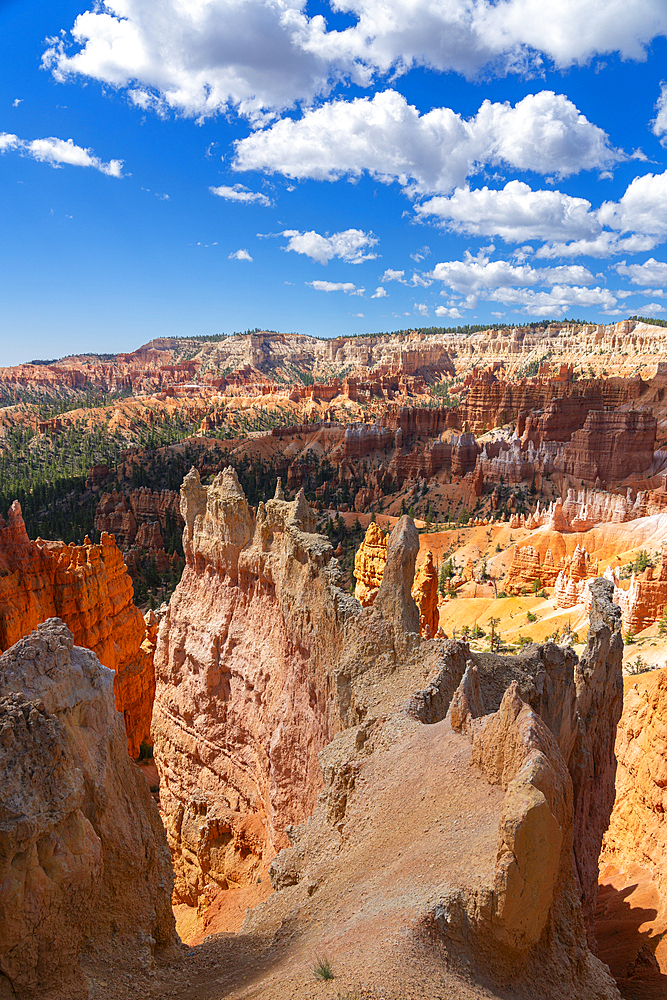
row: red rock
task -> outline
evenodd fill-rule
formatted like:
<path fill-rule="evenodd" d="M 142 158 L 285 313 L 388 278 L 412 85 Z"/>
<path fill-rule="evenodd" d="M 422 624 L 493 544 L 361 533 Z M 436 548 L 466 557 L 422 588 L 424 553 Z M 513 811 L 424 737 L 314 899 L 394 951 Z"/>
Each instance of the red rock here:
<path fill-rule="evenodd" d="M 556 461 L 556 468 L 577 478 L 593 482 L 599 479 L 603 483 L 609 483 L 646 470 L 651 464 L 655 448 L 657 421 L 655 416 L 647 411 L 608 412 L 596 410 L 589 413 L 582 428 L 574 432 L 565 451 Z"/>
<path fill-rule="evenodd" d="M 0 529 L 0 650 L 6 650 L 40 623 L 51 617 L 61 617 L 73 632 L 76 644 L 93 650 L 103 664 L 113 670 L 116 706 L 124 717 L 130 754 L 137 758 L 141 742 L 150 740 L 150 724 L 155 683 L 151 655 L 141 648 L 146 632 L 143 616 L 133 603 L 133 588 L 120 552 L 112 536 L 103 533 L 100 545 L 78 545 L 28 539 L 18 501 L 10 509 L 6 527 Z"/>

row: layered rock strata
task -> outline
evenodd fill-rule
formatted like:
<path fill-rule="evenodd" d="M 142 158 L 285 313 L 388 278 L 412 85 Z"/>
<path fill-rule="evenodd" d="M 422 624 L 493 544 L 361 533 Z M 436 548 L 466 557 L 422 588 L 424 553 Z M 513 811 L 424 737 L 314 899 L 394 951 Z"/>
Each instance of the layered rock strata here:
<path fill-rule="evenodd" d="M 372 605 L 378 592 L 386 564 L 387 550 L 387 538 L 376 522 L 371 521 L 361 544 L 355 555 L 354 574 L 356 582 L 354 595 L 364 608 Z"/>
<path fill-rule="evenodd" d="M 231 468 L 205 488 L 193 470 L 182 485 L 186 571 L 159 631 L 154 736 L 168 836 L 176 869 L 176 897 L 193 903 L 209 898 L 220 889 L 254 880 L 262 863 L 282 847 L 271 868 L 275 894 L 246 920 L 246 932 L 270 933 L 285 925 L 304 939 L 353 910 L 355 936 L 371 912 L 390 922 L 384 931 L 375 924 L 372 948 L 415 925 L 447 952 L 446 964 L 470 961 L 479 980 L 512 989 L 514 996 L 619 998 L 612 981 L 588 949 L 597 889 L 597 861 L 614 796 L 614 737 L 622 703 L 620 612 L 610 601 L 614 586 L 604 579 L 590 582 L 592 609 L 587 649 L 580 661 L 569 647 L 529 645 L 517 658 L 471 652 L 465 643 L 425 641 L 419 637 L 419 612 L 411 596 L 419 540 L 411 518 L 402 518 L 388 539 L 386 566 L 374 605 L 366 609 L 337 588 L 338 569 L 326 539 L 313 533 L 314 518 L 301 493 L 292 504 L 277 498 L 251 511 Z M 373 851 L 401 859 L 382 875 Z M 458 733 L 445 716 L 456 693 Z M 406 880 L 415 869 L 424 880 L 408 892 Z M 359 899 L 341 895 L 340 884 L 353 885 Z M 433 836 L 445 837 L 434 857 Z M 378 907 L 366 905 L 379 892 Z"/>
<path fill-rule="evenodd" d="M 99 545 L 91 544 L 88 539 L 80 546 L 28 538 L 19 503 L 15 501 L 9 512 L 7 522 L 0 518 L 0 651 L 7 649 L 43 621 L 54 616 L 62 618 L 73 633 L 75 643 L 93 650 L 103 664 L 114 671 L 114 690 L 117 709 L 123 714 L 130 754 L 137 758 L 142 741 L 150 740 L 150 724 L 155 684 L 151 649 L 147 643 L 146 625 L 140 611 L 134 606 L 132 584 L 113 536 L 103 534 Z"/>
<path fill-rule="evenodd" d="M 301 492 L 294 503 L 275 498 L 252 512 L 230 467 L 205 488 L 193 470 L 182 486 L 186 568 L 160 627 L 155 659 L 157 687 L 153 724 L 156 762 L 161 776 L 161 801 L 175 866 L 176 898 L 192 904 L 223 887 L 244 884 L 256 877 L 263 861 L 287 843 L 286 830 L 311 813 L 322 785 L 318 753 L 341 727 L 352 724 L 366 710 L 367 688 L 377 701 L 385 696 L 381 679 L 391 672 L 394 685 L 403 685 L 406 697 L 415 676 L 424 677 L 436 647 L 419 657 L 419 613 L 410 593 L 419 541 L 411 518 L 402 518 L 390 537 L 382 583 L 372 608 L 366 609 L 338 588 L 339 569 L 327 539 L 314 533 L 314 517 Z M 373 652 L 372 670 L 367 663 L 369 649 Z"/>
<path fill-rule="evenodd" d="M 650 870 L 663 893 L 667 895 L 667 831 L 664 817 L 667 810 L 667 669 L 661 669 L 628 684 L 616 740 L 618 771 L 616 782 L 616 797 L 609 827 L 605 835 L 601 859 L 601 864 L 612 863 L 624 870 L 633 865 L 639 865 Z"/>
<path fill-rule="evenodd" d="M 438 590 L 438 575 L 434 565 L 432 553 L 428 551 L 422 564 L 416 572 L 411 592 L 419 612 L 420 626 L 420 634 L 426 638 L 434 638 L 439 627 Z"/>
<path fill-rule="evenodd" d="M 92 959 L 114 970 L 150 972 L 155 957 L 171 953 L 176 941 L 170 902 L 172 878 L 169 854 L 160 817 L 144 779 L 128 757 L 122 720 L 114 707 L 112 672 L 100 664 L 94 652 L 74 646 L 72 632 L 59 620 L 50 618 L 0 656 L 0 993 L 5 985 L 21 1000 L 69 1000 L 89 997 L 82 966 Z"/>
<path fill-rule="evenodd" d="M 615 586 L 614 599 L 621 607 L 624 626 L 627 632 L 637 633 L 660 619 L 667 605 L 667 549 L 663 548 L 660 564 L 656 574 L 650 565 L 642 574 L 632 574 L 629 587 L 626 591 L 619 586 Z"/>
<path fill-rule="evenodd" d="M 538 550 L 530 545 L 517 546 L 513 548 L 512 559 L 505 584 L 506 593 L 515 594 L 526 593 L 535 587 L 552 586 L 555 582 L 558 570 L 554 563 L 551 551 L 547 550 L 543 562 Z"/>
<path fill-rule="evenodd" d="M 648 469 L 652 462 L 656 443 L 657 419 L 649 410 L 611 412 L 595 410 L 589 413 L 582 428 L 573 433 L 567 448 L 556 463 L 556 468 L 579 479 L 591 482 L 611 483 Z"/>

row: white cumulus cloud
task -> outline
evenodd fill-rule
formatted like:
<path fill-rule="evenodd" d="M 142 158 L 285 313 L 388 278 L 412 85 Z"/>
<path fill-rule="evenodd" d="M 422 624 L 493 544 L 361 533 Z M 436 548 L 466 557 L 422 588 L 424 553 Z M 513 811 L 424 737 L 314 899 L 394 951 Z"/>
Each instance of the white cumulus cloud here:
<path fill-rule="evenodd" d="M 115 159 L 105 162 L 95 155 L 90 148 L 84 148 L 75 144 L 72 139 L 64 140 L 54 137 L 32 140 L 23 140 L 12 134 L 6 133 L 0 133 L 0 152 L 11 148 L 24 155 L 39 161 L 48 163 L 56 168 L 62 165 L 69 165 L 91 167 L 106 175 L 119 178 L 123 176 L 122 170 L 123 160 Z"/>
<path fill-rule="evenodd" d="M 372 299 L 376 299 L 388 297 L 388 293 L 382 286 L 378 286 L 375 291 L 371 296 Z"/>
<path fill-rule="evenodd" d="M 617 304 L 617 300 L 611 291 L 599 287 L 591 288 L 556 285 L 547 292 L 524 288 L 499 288 L 489 293 L 488 298 L 519 309 L 526 314 L 541 316 L 563 315 L 573 307 L 584 309 L 599 308 L 607 312 L 612 311 Z"/>
<path fill-rule="evenodd" d="M 423 115 L 398 92 L 387 89 L 370 97 L 331 101 L 318 108 L 306 111 L 299 120 L 286 118 L 237 142 L 233 168 L 240 171 L 257 170 L 302 179 L 335 180 L 344 176 L 357 177 L 366 172 L 384 182 L 398 181 L 411 194 L 450 191 L 485 166 L 500 165 L 563 177 L 585 169 L 609 169 L 626 155 L 611 147 L 605 132 L 587 120 L 566 97 L 547 90 L 528 96 L 516 104 L 483 102 L 476 116 L 468 120 L 446 107 L 436 108 Z"/>
<path fill-rule="evenodd" d="M 507 242 L 519 243 L 530 239 L 546 241 L 535 253 L 535 257 L 548 259 L 579 256 L 608 257 L 625 253 L 638 253 L 651 250 L 667 237 L 667 171 L 661 174 L 647 174 L 634 178 L 618 202 L 605 202 L 596 210 L 587 199 L 572 197 L 556 190 L 534 190 L 526 183 L 516 180 L 510 181 L 500 191 L 485 187 L 472 191 L 468 185 L 457 189 L 448 197 L 438 195 L 414 207 L 420 219 L 434 218 L 451 231 L 478 236 L 498 236 Z"/>
<path fill-rule="evenodd" d="M 434 217 L 446 224 L 447 228 L 460 233 L 485 236 L 498 236 L 508 242 L 517 243 L 532 239 L 541 240 L 569 240 L 597 237 L 602 227 L 591 208 L 591 203 L 585 199 L 572 197 L 555 190 L 534 190 L 524 182 L 512 180 L 499 190 L 487 188 L 472 190 L 467 186 L 456 189 L 450 197 L 438 196 L 417 205 L 415 210 L 420 217 Z"/>
<path fill-rule="evenodd" d="M 289 239 L 284 249 L 305 255 L 325 266 L 330 259 L 339 258 L 347 263 L 358 264 L 368 260 L 376 259 L 377 253 L 366 252 L 380 241 L 371 233 L 366 233 L 358 229 L 348 229 L 329 236 L 322 236 L 315 231 L 301 232 L 297 230 L 285 230 L 281 235 Z"/>
<path fill-rule="evenodd" d="M 569 284 L 587 285 L 593 283 L 595 278 L 587 268 L 579 265 L 535 268 L 527 264 L 516 266 L 502 260 L 491 261 L 483 250 L 475 258 L 467 251 L 462 261 L 452 261 L 437 263 L 428 276 L 461 294 L 475 294 L 503 288 Z"/>
<path fill-rule="evenodd" d="M 245 249 L 240 249 L 234 252 L 233 252 L 228 255 L 228 259 L 233 259 L 252 262 L 253 259 L 249 252 Z"/>
<path fill-rule="evenodd" d="M 652 123 L 652 131 L 660 140 L 662 145 L 667 145 L 667 83 L 663 82 L 661 85 L 661 91 L 656 106 L 656 116 Z"/>
<path fill-rule="evenodd" d="M 658 261 L 651 257 L 641 265 L 635 264 L 627 265 L 626 261 L 619 262 L 614 268 L 620 276 L 629 278 L 632 284 L 644 286 L 662 286 L 667 287 L 667 263 Z M 643 294 L 657 294 L 653 290 Z"/>
<path fill-rule="evenodd" d="M 614 230 L 625 232 L 631 231 L 658 236 L 664 238 L 667 234 L 667 170 L 661 174 L 647 174 L 634 178 L 619 202 L 604 202 L 598 212 L 598 217 L 603 224 Z"/>
<path fill-rule="evenodd" d="M 386 269 L 380 279 L 381 282 L 392 281 L 398 281 L 404 283 L 405 275 L 405 271 L 403 270 Z"/>
<path fill-rule="evenodd" d="M 604 231 L 592 239 L 585 239 L 569 242 L 550 242 L 539 248 L 534 255 L 538 258 L 552 259 L 565 257 L 588 256 L 599 258 L 605 258 L 623 253 L 639 253 L 653 249 L 661 241 L 659 237 L 642 234 L 633 234 L 627 237 L 622 237 L 615 233 Z"/>
<path fill-rule="evenodd" d="M 248 204 L 255 203 L 265 206 L 269 206 L 273 203 L 267 196 L 259 192 L 253 192 L 241 184 L 237 184 L 232 186 L 221 185 L 216 187 L 212 185 L 209 189 L 213 194 L 227 200 Z"/>
<path fill-rule="evenodd" d="M 435 310 L 435 315 L 440 318 L 446 317 L 456 319 L 460 319 L 464 316 L 457 307 L 452 307 L 438 306 Z"/>
<path fill-rule="evenodd" d="M 322 280 L 315 280 L 310 282 L 306 282 L 306 285 L 312 287 L 314 290 L 328 292 L 340 291 L 352 295 L 363 296 L 365 289 L 359 288 L 354 284 L 350 282 L 333 282 Z"/>
<path fill-rule="evenodd" d="M 336 82 L 345 78 L 363 86 L 392 70 L 400 74 L 416 64 L 475 77 L 486 67 L 498 73 L 539 73 L 545 59 L 560 68 L 588 62 L 595 54 L 617 52 L 625 59 L 644 59 L 650 40 L 667 32 L 667 10 L 663 0 L 451 0 L 412 0 L 407 8 L 404 0 L 337 0 L 333 9 L 351 15 L 354 23 L 342 30 L 328 30 L 324 16 L 306 14 L 306 0 L 159 0 L 107 0 L 77 17 L 69 37 L 51 38 L 42 61 L 61 80 L 76 74 L 127 89 L 140 107 L 170 108 L 192 116 L 215 114 L 232 105 L 243 114 L 256 115 L 267 109 L 280 109 L 327 94 Z"/>

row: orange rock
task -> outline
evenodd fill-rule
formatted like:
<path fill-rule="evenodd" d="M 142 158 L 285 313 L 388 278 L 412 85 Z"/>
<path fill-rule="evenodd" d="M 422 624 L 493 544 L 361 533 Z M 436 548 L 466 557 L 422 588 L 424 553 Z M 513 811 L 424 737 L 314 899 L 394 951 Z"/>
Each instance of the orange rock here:
<path fill-rule="evenodd" d="M 0 992 L 3 996 L 85 1000 L 89 995 L 82 967 L 89 961 L 107 963 L 117 976 L 122 968 L 133 981 L 152 967 L 154 956 L 174 954 L 175 930 L 170 898 L 173 879 L 164 828 L 146 782 L 127 754 L 125 732 L 112 695 L 113 676 L 89 650 L 75 647 L 72 632 L 56 618 L 40 625 L 0 657 L 0 800 L 2 804 L 2 847 L 0 857 Z M 111 986 L 106 996 L 118 995 Z"/>
<path fill-rule="evenodd" d="M 355 597 L 359 600 L 363 607 L 368 607 L 373 604 L 382 580 L 387 557 L 387 539 L 382 530 L 375 522 L 371 521 L 366 532 L 364 539 L 356 553 L 355 558 L 354 575 L 357 582 L 355 588 Z"/>
<path fill-rule="evenodd" d="M 462 573 L 462 582 L 468 582 L 472 581 L 473 577 L 474 569 L 473 562 L 471 557 L 469 557 Z"/>
<path fill-rule="evenodd" d="M 28 539 L 19 503 L 15 501 L 10 509 L 7 523 L 0 521 L 0 651 L 4 651 L 48 618 L 60 617 L 74 633 L 74 644 L 92 649 L 103 664 L 113 670 L 116 707 L 124 716 L 130 755 L 138 757 L 141 742 L 150 740 L 150 724 L 155 686 L 152 653 L 141 647 L 146 637 L 146 625 L 140 612 L 133 604 L 133 588 L 120 552 L 112 535 L 102 533 L 101 544 L 66 545 L 62 542 Z"/>
<path fill-rule="evenodd" d="M 667 808 L 667 667 L 641 677 L 626 687 L 622 716 L 619 722 L 615 748 L 618 765 L 616 781 L 616 798 L 609 826 L 603 843 L 600 865 L 612 863 L 623 869 L 634 863 L 652 870 L 662 891 L 667 893 L 667 826 L 664 819 Z"/>
<path fill-rule="evenodd" d="M 614 600 L 621 607 L 624 627 L 627 632 L 639 632 L 658 620 L 667 606 L 667 549 L 663 548 L 661 563 L 657 576 L 654 580 L 652 567 L 648 567 L 642 576 L 638 577 L 633 573 L 628 591 L 615 587 Z"/>
<path fill-rule="evenodd" d="M 588 552 L 577 544 L 574 554 L 567 558 L 555 581 L 555 598 L 557 607 L 564 608 L 569 608 L 585 600 L 587 580 L 598 576 L 598 560 L 593 561 Z"/>
<path fill-rule="evenodd" d="M 420 621 L 420 634 L 427 638 L 434 638 L 437 632 L 439 625 L 438 598 L 438 576 L 433 561 L 432 553 L 428 550 L 425 560 L 416 572 L 411 592 L 419 611 Z"/>

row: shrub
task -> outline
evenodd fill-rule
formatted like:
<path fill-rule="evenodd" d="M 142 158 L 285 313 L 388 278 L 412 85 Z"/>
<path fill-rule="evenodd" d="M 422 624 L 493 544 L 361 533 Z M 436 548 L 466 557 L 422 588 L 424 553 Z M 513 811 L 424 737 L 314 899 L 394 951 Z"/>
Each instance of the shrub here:
<path fill-rule="evenodd" d="M 536 615 L 530 611 L 528 611 L 526 615 L 527 621 L 532 623 L 537 621 L 537 615 Z"/>
<path fill-rule="evenodd" d="M 334 979 L 334 973 L 330 961 L 326 956 L 317 957 L 313 970 L 314 978 L 319 981 L 328 981 Z"/>
<path fill-rule="evenodd" d="M 646 672 L 651 669 L 651 665 L 648 664 L 641 655 L 638 655 L 633 662 L 629 662 L 627 665 L 627 670 L 628 674 L 634 675 Z"/>

